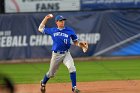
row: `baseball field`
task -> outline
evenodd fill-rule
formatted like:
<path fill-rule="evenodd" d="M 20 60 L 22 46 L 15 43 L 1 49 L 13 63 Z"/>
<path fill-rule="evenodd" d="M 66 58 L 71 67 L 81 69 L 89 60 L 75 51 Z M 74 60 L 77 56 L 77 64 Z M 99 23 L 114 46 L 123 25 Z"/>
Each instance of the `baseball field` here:
<path fill-rule="evenodd" d="M 140 60 L 138 59 L 131 59 L 127 60 L 105 60 L 85 61 L 81 61 L 83 62 L 76 61 L 75 64 L 77 71 L 77 81 L 78 81 L 77 85 L 81 91 L 81 93 L 140 93 Z M 40 86 L 39 85 L 40 80 L 41 80 L 48 69 L 49 67 L 49 62 L 44 63 L 44 62 L 33 63 L 23 62 L 25 63 L 4 64 L 0 64 L 0 72 L 5 74 L 9 76 L 14 83 L 16 89 L 16 93 L 40 93 L 39 90 Z M 68 70 L 67 69 L 62 63 L 57 72 L 55 77 L 49 80 L 47 87 L 46 85 L 47 91 L 47 93 L 72 93 L 71 91 L 71 87 Z"/>

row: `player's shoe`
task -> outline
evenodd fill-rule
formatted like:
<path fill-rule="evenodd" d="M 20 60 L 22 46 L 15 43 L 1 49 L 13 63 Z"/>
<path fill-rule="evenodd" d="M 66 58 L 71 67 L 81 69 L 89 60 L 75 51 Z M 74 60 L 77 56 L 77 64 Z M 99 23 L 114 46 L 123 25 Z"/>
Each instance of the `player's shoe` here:
<path fill-rule="evenodd" d="M 40 81 L 41 87 L 40 86 L 41 93 L 45 93 L 46 91 L 45 84 L 42 83 L 42 81 Z"/>
<path fill-rule="evenodd" d="M 72 90 L 74 93 L 80 93 L 80 90 L 75 87 L 73 87 Z"/>

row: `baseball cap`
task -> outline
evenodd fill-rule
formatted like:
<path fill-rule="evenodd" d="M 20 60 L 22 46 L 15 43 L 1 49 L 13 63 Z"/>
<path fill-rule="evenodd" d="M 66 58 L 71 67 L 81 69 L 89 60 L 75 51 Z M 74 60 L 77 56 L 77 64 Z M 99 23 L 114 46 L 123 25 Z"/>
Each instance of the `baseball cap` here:
<path fill-rule="evenodd" d="M 67 19 L 62 16 L 63 15 L 58 15 L 55 17 L 55 21 L 64 20 L 65 20 Z"/>

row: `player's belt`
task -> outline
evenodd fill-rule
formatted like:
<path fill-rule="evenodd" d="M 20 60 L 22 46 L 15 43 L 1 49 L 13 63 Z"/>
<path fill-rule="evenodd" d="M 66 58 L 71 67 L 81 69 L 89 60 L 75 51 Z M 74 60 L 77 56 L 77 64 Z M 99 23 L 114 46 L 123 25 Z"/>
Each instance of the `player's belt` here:
<path fill-rule="evenodd" d="M 64 54 L 69 51 L 67 50 L 65 51 L 52 51 L 55 53 Z"/>

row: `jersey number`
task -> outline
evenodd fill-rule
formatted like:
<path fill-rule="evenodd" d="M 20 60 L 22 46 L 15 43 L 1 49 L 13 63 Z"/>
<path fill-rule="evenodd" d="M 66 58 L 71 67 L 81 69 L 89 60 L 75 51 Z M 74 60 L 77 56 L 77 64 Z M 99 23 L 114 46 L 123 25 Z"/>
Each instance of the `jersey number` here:
<path fill-rule="evenodd" d="M 67 39 L 64 39 L 64 43 L 67 44 Z"/>

